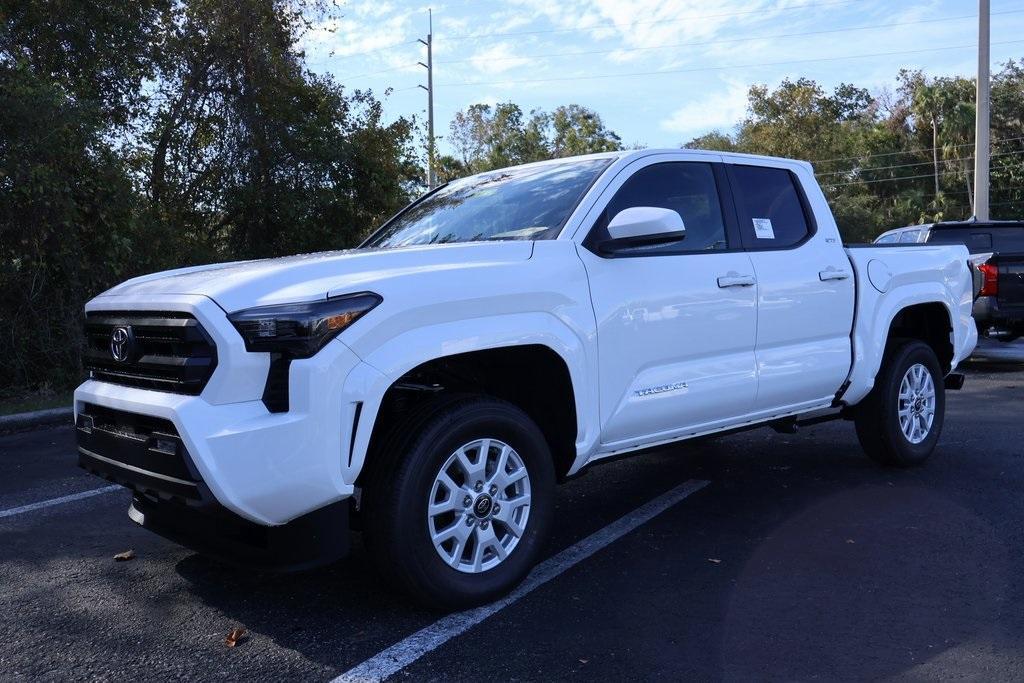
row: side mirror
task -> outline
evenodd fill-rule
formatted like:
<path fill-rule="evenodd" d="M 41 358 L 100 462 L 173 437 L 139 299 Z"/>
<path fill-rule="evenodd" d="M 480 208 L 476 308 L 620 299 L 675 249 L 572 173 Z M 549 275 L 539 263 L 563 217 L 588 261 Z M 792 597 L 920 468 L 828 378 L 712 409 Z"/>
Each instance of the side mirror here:
<path fill-rule="evenodd" d="M 685 236 L 685 227 L 682 218 L 676 211 L 655 207 L 632 207 L 623 210 L 614 216 L 607 226 L 610 239 L 600 244 L 601 252 L 611 253 L 625 248 L 655 245 L 682 240 Z"/>

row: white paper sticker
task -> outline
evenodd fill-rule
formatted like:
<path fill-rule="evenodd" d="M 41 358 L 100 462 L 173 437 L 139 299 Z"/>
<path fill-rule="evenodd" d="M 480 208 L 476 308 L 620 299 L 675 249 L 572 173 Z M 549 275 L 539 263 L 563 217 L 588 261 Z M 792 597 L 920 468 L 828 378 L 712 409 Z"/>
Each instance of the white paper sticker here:
<path fill-rule="evenodd" d="M 759 239 L 774 239 L 775 237 L 771 220 L 766 218 L 753 218 L 752 220 L 755 232 L 755 236 Z"/>

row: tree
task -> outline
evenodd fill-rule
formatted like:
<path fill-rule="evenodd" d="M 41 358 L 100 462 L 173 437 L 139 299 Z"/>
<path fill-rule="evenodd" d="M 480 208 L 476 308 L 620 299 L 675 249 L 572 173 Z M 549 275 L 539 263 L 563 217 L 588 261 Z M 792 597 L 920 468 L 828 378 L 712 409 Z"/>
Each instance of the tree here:
<path fill-rule="evenodd" d="M 550 124 L 550 140 L 548 147 L 552 156 L 563 157 L 618 150 L 622 149 L 621 139 L 616 133 L 606 128 L 601 119 L 594 111 L 576 104 L 557 107 L 548 119 L 541 119 L 539 115 L 535 115 L 536 119 Z"/>
<path fill-rule="evenodd" d="M 152 214 L 171 231 L 185 229 L 193 238 L 194 247 L 238 257 L 254 257 L 355 245 L 377 221 L 394 212 L 405 200 L 404 182 L 417 172 L 411 166 L 411 123 L 403 118 L 385 127 L 379 102 L 368 91 L 348 94 L 333 80 L 306 72 L 296 46 L 305 22 L 300 12 L 284 3 L 263 0 L 229 3 L 218 0 L 192 0 L 181 12 L 169 16 L 167 48 L 158 68 L 158 90 L 162 104 L 151 115 L 152 126 L 140 150 L 140 164 L 149 170 L 147 182 Z"/>
<path fill-rule="evenodd" d="M 518 105 L 508 102 L 495 105 L 476 104 L 456 113 L 450 125 L 450 139 L 461 160 L 462 170 L 472 173 L 539 160 L 622 149 L 621 140 L 617 134 L 606 128 L 599 115 L 589 109 L 575 104 L 558 107 L 550 113 L 534 109 L 527 118 Z"/>
<path fill-rule="evenodd" d="M 138 0 L 88 0 L 56 6 L 39 0 L 0 0 L 0 316 L 14 333 L 0 336 L 0 384 L 6 387 L 68 386 L 80 377 L 81 318 L 83 301 L 129 276 L 179 265 L 352 246 L 404 203 L 420 171 L 411 152 L 412 122 L 403 118 L 385 124 L 381 105 L 371 91 L 348 91 L 334 80 L 309 73 L 297 44 L 320 0 Z"/>

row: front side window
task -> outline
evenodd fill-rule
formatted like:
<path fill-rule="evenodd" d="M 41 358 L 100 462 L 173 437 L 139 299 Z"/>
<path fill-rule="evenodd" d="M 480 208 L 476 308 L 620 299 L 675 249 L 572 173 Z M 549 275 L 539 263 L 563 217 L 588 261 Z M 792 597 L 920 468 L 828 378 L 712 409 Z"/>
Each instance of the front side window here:
<path fill-rule="evenodd" d="M 381 248 L 494 240 L 529 240 L 554 239 L 587 190 L 609 163 L 611 159 L 589 159 L 585 160 L 497 170 L 454 181 L 409 207 L 367 240 L 362 246 Z"/>
<path fill-rule="evenodd" d="M 899 235 L 896 233 L 892 233 L 883 235 L 876 239 L 875 243 L 880 244 L 896 243 L 898 239 Z"/>
<path fill-rule="evenodd" d="M 710 164 L 699 162 L 668 162 L 650 165 L 634 172 L 617 191 L 596 223 L 587 240 L 587 244 L 598 244 L 609 238 L 607 228 L 610 220 L 624 209 L 638 207 L 651 207 L 668 209 L 677 212 L 684 222 L 685 234 L 681 241 L 653 246 L 638 247 L 636 251 L 645 254 L 664 253 L 700 252 L 727 248 L 726 231 L 714 173 Z"/>
<path fill-rule="evenodd" d="M 746 247 L 755 249 L 766 248 L 786 248 L 798 244 L 812 232 L 792 174 L 786 169 L 756 166 L 734 165 L 730 167 L 730 177 L 743 239 Z"/>

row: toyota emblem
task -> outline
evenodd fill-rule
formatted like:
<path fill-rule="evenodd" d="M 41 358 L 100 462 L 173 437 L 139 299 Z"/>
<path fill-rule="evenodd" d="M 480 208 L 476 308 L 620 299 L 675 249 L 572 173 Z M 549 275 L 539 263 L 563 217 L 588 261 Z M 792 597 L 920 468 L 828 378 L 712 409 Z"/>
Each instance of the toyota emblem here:
<path fill-rule="evenodd" d="M 124 326 L 113 328 L 110 339 L 110 350 L 112 358 L 116 361 L 121 362 L 125 362 L 130 358 L 133 348 L 133 335 L 130 327 Z"/>

